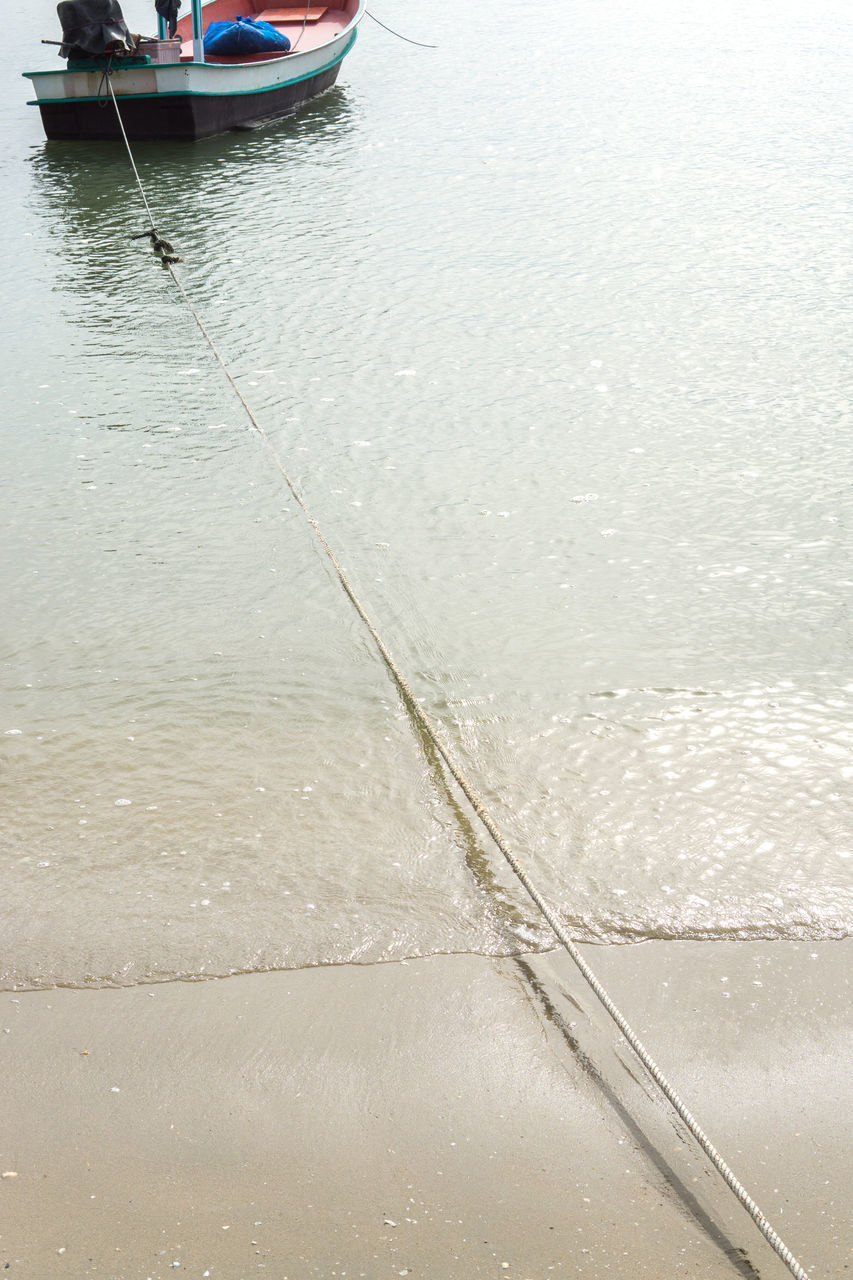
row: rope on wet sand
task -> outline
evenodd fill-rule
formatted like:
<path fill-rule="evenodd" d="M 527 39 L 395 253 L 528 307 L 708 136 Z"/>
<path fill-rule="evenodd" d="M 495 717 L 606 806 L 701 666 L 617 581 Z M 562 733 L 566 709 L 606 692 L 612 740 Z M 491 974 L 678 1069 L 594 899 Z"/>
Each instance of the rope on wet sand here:
<path fill-rule="evenodd" d="M 810 1280 L 806 1272 L 704 1132 L 611 998 L 521 864 L 457 760 L 443 732 L 424 709 L 359 599 L 343 568 L 269 438 L 243 394 L 170 262 L 164 262 L 201 333 L 242 407 L 253 429 L 266 449 L 285 484 L 307 520 L 348 598 L 367 629 L 408 710 L 435 746 L 450 773 L 495 844 L 558 940 L 567 952 L 646 1070 L 754 1222 L 763 1236 L 797 1280 Z M 153 230 L 154 221 L 131 153 L 131 162 Z M 122 125 L 122 133 L 130 155 L 130 147 Z"/>

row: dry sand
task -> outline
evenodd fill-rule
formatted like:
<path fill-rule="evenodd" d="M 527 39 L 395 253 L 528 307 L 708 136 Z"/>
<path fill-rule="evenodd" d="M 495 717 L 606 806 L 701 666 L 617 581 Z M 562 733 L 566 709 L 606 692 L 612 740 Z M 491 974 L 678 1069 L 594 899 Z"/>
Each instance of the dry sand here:
<path fill-rule="evenodd" d="M 652 1088 L 567 956 L 558 954 L 514 960 L 451 956 L 384 966 L 330 968 L 116 990 L 0 994 L 0 1046 L 3 1050 L 2 1167 L 0 1186 L 0 1272 L 14 1280 L 188 1276 L 224 1280 L 335 1277 L 546 1280 L 550 1277 L 783 1277 L 787 1271 Z M 853 1091 L 850 942 L 836 943 L 656 943 L 585 951 L 700 1122 L 815 1280 L 853 1269 L 850 1120 Z"/>

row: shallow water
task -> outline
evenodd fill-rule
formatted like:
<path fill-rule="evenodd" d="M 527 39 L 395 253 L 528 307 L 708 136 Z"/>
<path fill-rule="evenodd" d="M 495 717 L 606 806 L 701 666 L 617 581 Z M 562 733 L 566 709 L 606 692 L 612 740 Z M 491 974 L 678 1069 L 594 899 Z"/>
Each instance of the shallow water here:
<path fill-rule="evenodd" d="M 849 343 L 853 14 L 842 3 L 724 4 L 706 13 L 667 3 L 529 4 L 518 30 L 426 1 L 416 12 L 386 6 L 376 16 L 439 49 L 404 46 L 367 20 L 336 88 L 286 122 L 189 146 L 138 144 L 134 153 L 160 229 L 186 259 L 180 275 L 272 440 L 428 711 L 444 723 L 496 818 L 579 939 L 841 937 L 853 923 L 849 480 L 853 371 Z M 455 951 L 500 952 L 546 946 L 549 938 L 417 733 L 301 516 L 165 274 L 130 234 L 146 226 L 131 170 L 119 146 L 45 144 L 20 67 L 52 64 L 53 5 L 41 2 L 3 56 L 7 308 L 3 310 L 1 733 L 4 983 L 115 983 Z M 127 3 L 131 25 L 146 29 L 146 8 Z"/>

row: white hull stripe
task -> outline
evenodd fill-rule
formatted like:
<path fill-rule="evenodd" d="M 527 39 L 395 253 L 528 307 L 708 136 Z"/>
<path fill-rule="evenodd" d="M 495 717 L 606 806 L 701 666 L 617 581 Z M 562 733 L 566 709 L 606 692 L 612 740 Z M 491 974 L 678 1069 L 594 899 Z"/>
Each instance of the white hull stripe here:
<path fill-rule="evenodd" d="M 170 64 L 133 68 L 114 74 L 111 82 L 119 100 L 143 98 L 189 97 L 237 97 L 274 91 L 319 76 L 341 62 L 355 42 L 358 30 L 352 30 L 330 59 L 330 44 L 297 57 L 303 70 L 297 74 L 284 74 L 286 61 L 292 68 L 296 59 L 292 58 L 253 64 Z M 96 101 L 100 98 L 101 71 L 57 72 L 27 72 L 39 96 L 28 104 Z M 237 80 L 243 87 L 232 88 Z M 271 78 L 271 69 L 278 73 Z"/>

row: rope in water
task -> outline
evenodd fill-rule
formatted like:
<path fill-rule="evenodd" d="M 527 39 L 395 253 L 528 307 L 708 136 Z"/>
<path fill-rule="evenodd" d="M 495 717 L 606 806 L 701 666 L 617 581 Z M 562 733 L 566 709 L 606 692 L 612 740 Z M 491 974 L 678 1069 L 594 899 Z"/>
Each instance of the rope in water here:
<path fill-rule="evenodd" d="M 761 1233 L 797 1280 L 810 1280 L 806 1272 L 701 1128 L 583 957 L 552 909 L 531 880 L 458 762 L 442 731 L 423 708 L 358 597 L 343 568 L 269 438 L 249 405 L 169 260 L 163 261 L 195 322 L 241 405 L 253 429 L 267 450 L 290 492 L 313 530 L 343 589 L 368 631 L 407 708 L 435 746 L 448 770 L 519 881 L 649 1074 L 729 1187 L 752 1218 Z M 113 94 L 122 134 L 153 231 L 154 222 L 130 148 L 117 103 Z"/>

